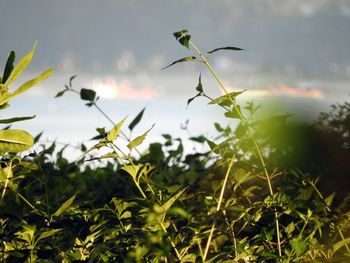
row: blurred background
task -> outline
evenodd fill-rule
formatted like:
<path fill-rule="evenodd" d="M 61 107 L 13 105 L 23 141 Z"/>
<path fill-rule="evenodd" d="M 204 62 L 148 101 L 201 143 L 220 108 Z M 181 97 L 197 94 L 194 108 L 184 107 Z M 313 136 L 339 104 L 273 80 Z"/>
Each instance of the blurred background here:
<path fill-rule="evenodd" d="M 14 125 L 14 127 L 24 127 L 34 135 L 44 130 L 43 139 L 75 144 L 87 141 L 96 134 L 95 127 L 112 128 L 111 124 L 96 110 L 86 107 L 76 94 L 68 93 L 59 98 L 54 98 L 57 92 L 63 89 L 72 75 L 77 75 L 72 86 L 78 90 L 82 87 L 95 90 L 101 98 L 99 102 L 102 109 L 116 122 L 128 115 L 130 121 L 146 106 L 143 120 L 135 130 L 135 136 L 157 123 L 149 136 L 148 141 L 160 140 L 162 133 L 170 133 L 176 136 L 186 137 L 202 134 L 215 136 L 213 123 L 224 118 L 222 112 L 208 105 L 206 100 L 200 98 L 187 106 L 187 99 L 196 94 L 195 88 L 201 72 L 204 90 L 212 97 L 221 96 L 220 89 L 201 63 L 191 62 L 176 65 L 165 70 L 160 70 L 177 59 L 194 54 L 176 42 L 172 33 L 185 28 L 189 30 L 193 40 L 203 52 L 225 46 L 236 46 L 246 50 L 238 52 L 220 51 L 209 56 L 209 60 L 229 89 L 234 90 L 248 89 L 241 97 L 241 102 L 253 100 L 275 107 L 277 113 L 289 112 L 312 120 L 321 111 L 327 111 L 332 103 L 349 100 L 350 68 L 350 0 L 267 0 L 263 1 L 255 0 L 153 0 L 147 1 L 125 0 L 62 0 L 58 1 L 36 0 L 0 0 L 0 67 L 2 72 L 9 51 L 15 50 L 18 58 L 26 54 L 37 40 L 39 44 L 31 66 L 17 83 L 28 80 L 50 67 L 55 67 L 55 72 L 51 77 L 25 95 L 11 101 L 11 108 L 1 112 L 2 117 L 29 115 L 36 114 L 36 119 Z M 182 129 L 188 119 L 187 130 Z"/>

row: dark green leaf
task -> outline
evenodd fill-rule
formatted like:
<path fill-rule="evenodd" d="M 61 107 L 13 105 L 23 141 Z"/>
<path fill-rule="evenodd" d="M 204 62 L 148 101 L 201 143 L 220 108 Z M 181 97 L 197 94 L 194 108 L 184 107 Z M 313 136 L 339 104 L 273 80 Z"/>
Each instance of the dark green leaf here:
<path fill-rule="evenodd" d="M 135 126 L 139 123 L 142 118 L 143 114 L 145 110 L 145 108 L 143 108 L 141 112 L 138 113 L 138 114 L 132 122 L 130 123 L 128 127 L 131 132 Z"/>
<path fill-rule="evenodd" d="M 94 102 L 96 96 L 96 92 L 95 91 L 90 89 L 86 89 L 82 88 L 80 91 L 80 96 L 82 100 L 86 100 L 92 102 Z"/>
<path fill-rule="evenodd" d="M 240 138 L 244 136 L 248 130 L 248 129 L 247 125 L 243 124 L 241 123 L 243 122 L 240 122 L 237 127 L 235 131 L 235 133 L 238 138 Z"/>
<path fill-rule="evenodd" d="M 203 88 L 201 80 L 201 73 L 199 76 L 199 80 L 198 84 L 196 88 L 197 91 L 201 93 L 203 92 Z"/>
<path fill-rule="evenodd" d="M 211 54 L 217 51 L 222 50 L 229 50 L 238 51 L 245 50 L 240 48 L 234 47 L 220 47 L 222 48 L 217 48 L 211 51 L 207 52 L 207 53 Z"/>
<path fill-rule="evenodd" d="M 193 97 L 189 99 L 188 98 L 187 105 L 187 106 L 196 98 L 202 95 L 202 93 L 199 93 Z"/>
<path fill-rule="evenodd" d="M 6 65 L 4 71 L 2 81 L 0 83 L 5 83 L 10 75 L 14 67 L 15 57 L 15 52 L 13 51 L 12 50 L 9 54 Z"/>
<path fill-rule="evenodd" d="M 174 65 L 175 64 L 183 62 L 191 61 L 196 59 L 196 57 L 194 56 L 191 56 L 187 57 L 177 60 L 173 62 L 167 66 L 161 69 L 163 70 Z"/>
<path fill-rule="evenodd" d="M 65 90 L 63 90 L 57 93 L 55 97 L 56 98 L 63 96 L 64 94 L 67 90 L 66 88 Z"/>
<path fill-rule="evenodd" d="M 72 85 L 72 82 L 76 77 L 78 75 L 74 75 L 70 77 L 69 82 L 69 86 L 71 89 Z"/>
<path fill-rule="evenodd" d="M 43 133 L 44 132 L 40 132 L 39 134 L 34 137 L 34 144 L 38 142 L 40 139 Z"/>
<path fill-rule="evenodd" d="M 177 40 L 182 37 L 188 34 L 188 30 L 185 29 L 174 33 L 173 34 L 176 39 Z"/>
<path fill-rule="evenodd" d="M 181 42 L 179 43 L 189 49 L 189 42 L 191 38 L 191 37 L 190 35 L 186 35 L 184 36 L 177 41 Z"/>
<path fill-rule="evenodd" d="M 247 90 L 242 90 L 244 91 L 232 92 L 231 92 L 227 94 L 221 96 L 209 102 L 208 104 L 217 104 L 221 106 L 229 106 L 235 103 L 235 98 L 239 95 L 246 91 Z"/>

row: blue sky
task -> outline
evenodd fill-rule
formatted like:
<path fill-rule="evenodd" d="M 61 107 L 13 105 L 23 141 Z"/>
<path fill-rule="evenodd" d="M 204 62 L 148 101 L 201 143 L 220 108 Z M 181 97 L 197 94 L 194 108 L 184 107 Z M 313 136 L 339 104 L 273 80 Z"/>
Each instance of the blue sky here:
<path fill-rule="evenodd" d="M 206 70 L 200 64 L 192 63 L 178 65 L 164 71 L 160 69 L 176 59 L 194 54 L 177 44 L 171 33 L 184 28 L 188 28 L 194 40 L 204 52 L 220 46 L 239 46 L 246 51 L 232 53 L 223 51 L 209 57 L 210 61 L 230 89 L 248 89 L 244 99 L 272 98 L 281 104 L 296 105 L 298 110 L 316 114 L 318 110 L 326 109 L 330 103 L 346 99 L 349 95 L 350 63 L 350 2 L 339 0 L 328 1 L 324 0 L 268 0 L 264 1 L 250 0 L 180 0 L 176 1 L 164 0 L 139 1 L 133 0 L 73 0 L 48 1 L 44 0 L 0 0 L 0 67 L 3 68 L 8 52 L 15 49 L 19 57 L 27 53 L 37 39 L 39 43 L 32 65 L 22 79 L 30 78 L 49 67 L 55 67 L 55 74 L 27 95 L 13 101 L 12 108 L 0 114 L 8 116 L 37 113 L 37 119 L 19 125 L 31 129 L 33 133 L 44 130 L 47 138 L 72 142 L 86 140 L 96 133 L 93 128 L 110 125 L 98 113 L 86 108 L 74 94 L 58 99 L 53 98 L 73 74 L 79 76 L 73 81 L 76 88 L 93 88 L 102 96 L 101 105 L 116 121 L 129 114 L 131 118 L 146 105 L 147 109 L 140 131 L 157 121 L 152 137 L 159 138 L 161 132 L 171 132 L 185 136 L 179 125 L 189 119 L 192 133 L 213 132 L 212 124 L 221 114 L 207 106 L 205 100 L 200 100 L 186 109 L 186 100 L 193 95 L 199 73 L 202 73 L 204 87 L 213 97 L 221 95 L 219 89 Z M 291 111 L 292 107 L 286 105 L 286 110 Z"/>

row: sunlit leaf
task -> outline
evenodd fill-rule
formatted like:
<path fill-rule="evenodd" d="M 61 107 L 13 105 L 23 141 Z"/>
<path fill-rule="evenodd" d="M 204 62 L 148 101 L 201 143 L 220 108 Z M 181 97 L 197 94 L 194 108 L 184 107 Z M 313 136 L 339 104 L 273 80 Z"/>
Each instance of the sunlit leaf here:
<path fill-rule="evenodd" d="M 350 244 L 350 237 L 346 238 L 338 242 L 333 245 L 333 253 L 334 253 L 341 248 L 349 244 Z"/>
<path fill-rule="evenodd" d="M 71 207 L 76 197 L 76 194 L 74 194 L 74 195 L 64 202 L 61 206 L 52 216 L 57 217 L 58 217 L 66 211 Z"/>
<path fill-rule="evenodd" d="M 18 130 L 12 129 L 14 130 L 0 130 L 0 151 L 3 152 L 19 152 L 27 150 L 33 145 L 34 141 L 33 137 L 27 132 L 23 130 Z"/>
<path fill-rule="evenodd" d="M 126 116 L 124 119 L 123 119 L 118 123 L 107 133 L 106 140 L 109 142 L 113 142 L 117 137 L 120 133 L 121 132 L 121 128 L 123 124 L 127 118 Z"/>
<path fill-rule="evenodd" d="M 217 48 L 208 52 L 207 53 L 211 54 L 220 50 L 225 50 L 238 51 L 245 50 L 237 47 L 220 47 L 222 48 Z"/>
<path fill-rule="evenodd" d="M 143 114 L 145 110 L 145 108 L 143 108 L 138 114 L 135 118 L 129 125 L 128 127 L 131 132 L 138 123 L 139 123 L 143 116 Z"/>
<path fill-rule="evenodd" d="M 172 66 L 175 64 L 183 62 L 191 61 L 196 59 L 196 57 L 194 56 L 191 56 L 187 57 L 177 60 L 173 62 L 167 66 L 161 69 L 163 70 Z"/>
<path fill-rule="evenodd" d="M 143 134 L 135 138 L 131 141 L 130 142 L 127 146 L 129 149 L 130 150 L 131 150 L 136 147 L 140 145 L 145 139 L 150 130 L 154 127 L 155 124 L 154 123 L 150 129 L 149 129 Z"/>
<path fill-rule="evenodd" d="M 53 236 L 57 233 L 63 230 L 61 229 L 53 229 L 43 232 L 37 237 L 36 242 L 37 242 L 42 239 L 44 239 L 48 237 Z"/>
<path fill-rule="evenodd" d="M 6 124 L 16 122 L 28 120 L 32 119 L 36 117 L 34 114 L 33 116 L 17 117 L 6 119 L 0 119 L 0 124 Z"/>
<path fill-rule="evenodd" d="M 0 96 L 0 105 L 4 104 L 5 103 L 9 100 L 19 95 L 36 85 L 44 80 L 52 74 L 53 70 L 54 69 L 49 69 L 41 74 L 35 78 L 29 81 L 28 81 L 15 90 L 13 93 L 8 93 L 4 95 Z"/>
<path fill-rule="evenodd" d="M 162 209 L 164 214 L 168 213 L 167 212 L 174 203 L 181 195 L 187 188 L 187 187 L 185 188 L 184 189 L 180 191 L 172 197 L 166 202 L 162 205 Z"/>
<path fill-rule="evenodd" d="M 297 256 L 299 256 L 303 254 L 306 250 L 308 246 L 308 244 L 302 240 L 303 239 L 299 237 L 291 240 L 290 243 L 291 246 L 295 252 Z"/>
<path fill-rule="evenodd" d="M 215 99 L 214 99 L 207 104 L 217 104 L 221 106 L 229 106 L 235 103 L 235 98 L 239 95 L 246 91 L 247 90 L 242 90 L 244 91 L 232 92 L 231 92 L 227 94 L 221 96 Z"/>
<path fill-rule="evenodd" d="M 35 43 L 31 51 L 21 59 L 11 72 L 11 73 L 5 83 L 7 86 L 16 79 L 18 78 L 18 77 L 30 63 L 31 61 L 37 45 L 37 43 Z"/>
<path fill-rule="evenodd" d="M 86 100 L 92 102 L 95 100 L 96 96 L 96 92 L 94 90 L 82 88 L 80 91 L 80 97 L 82 100 Z"/>
<path fill-rule="evenodd" d="M 8 57 L 6 65 L 4 71 L 2 79 L 0 82 L 1 83 L 6 83 L 6 82 L 10 75 L 14 67 L 15 57 L 15 52 L 13 51 L 11 51 Z"/>

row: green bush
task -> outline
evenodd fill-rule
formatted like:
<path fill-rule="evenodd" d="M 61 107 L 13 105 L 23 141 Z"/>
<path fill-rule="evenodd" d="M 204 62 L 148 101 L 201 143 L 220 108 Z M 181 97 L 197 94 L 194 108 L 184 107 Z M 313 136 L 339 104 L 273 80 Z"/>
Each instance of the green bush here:
<path fill-rule="evenodd" d="M 207 98 L 211 104 L 221 108 L 227 119 L 232 120 L 232 125 L 215 124 L 217 135 L 215 141 L 202 136 L 189 138 L 199 146 L 208 145 L 211 151 L 202 153 L 186 154 L 181 138 L 175 138 L 168 134 L 163 135 L 163 140 L 151 144 L 144 153 L 139 152 L 138 148 L 152 128 L 137 136 L 129 138 L 122 131 L 128 121 L 126 118 L 115 124 L 100 108 L 96 92 L 87 89 L 75 90 L 72 85 L 73 76 L 64 90 L 58 93 L 57 98 L 69 90 L 78 93 L 87 106 L 96 108 L 114 125 L 110 131 L 98 128 L 97 143 L 89 149 L 81 145 L 82 155 L 78 162 L 70 162 L 64 156 L 65 147 L 59 150 L 56 144 L 42 145 L 40 151 L 28 153 L 21 158 L 5 149 L 1 157 L 3 168 L 1 186 L 6 195 L 1 198 L 0 223 L 1 246 L 0 259 L 4 262 L 225 262 L 346 262 L 349 258 L 349 210 L 345 203 L 332 203 L 334 195 L 325 196 L 325 191 L 318 189 L 318 181 L 325 180 L 316 158 L 308 158 L 313 146 L 305 144 L 312 136 L 333 128 L 334 115 L 321 115 L 320 125 L 302 126 L 289 121 L 289 116 L 284 115 L 261 119 L 255 115 L 259 108 L 252 102 L 240 106 L 235 99 L 243 92 L 228 92 L 203 54 L 194 43 L 186 29 L 173 34 L 184 47 L 195 50 L 196 54 L 173 62 L 169 66 L 188 61 L 199 60 L 205 64 L 225 94 L 214 99 L 205 93 L 200 75 L 195 97 L 188 99 L 188 105 L 199 96 Z M 130 132 L 142 119 L 144 109 L 127 125 Z M 216 48 L 208 53 L 227 51 L 240 51 L 237 47 Z M 336 167 L 328 166 L 330 171 Z"/>

